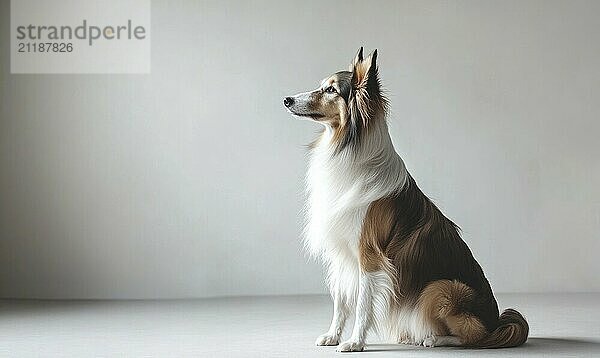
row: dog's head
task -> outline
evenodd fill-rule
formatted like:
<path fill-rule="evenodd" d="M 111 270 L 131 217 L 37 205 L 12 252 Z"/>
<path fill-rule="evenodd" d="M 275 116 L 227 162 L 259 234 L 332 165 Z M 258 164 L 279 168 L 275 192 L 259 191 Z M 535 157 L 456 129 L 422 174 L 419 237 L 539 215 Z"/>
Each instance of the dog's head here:
<path fill-rule="evenodd" d="M 337 72 L 323 80 L 318 88 L 312 91 L 301 93 L 284 98 L 284 106 L 294 115 L 311 119 L 332 129 L 340 149 L 350 144 L 358 143 L 363 132 L 368 129 L 370 122 L 377 120 L 382 120 L 387 107 L 387 103 L 381 91 L 381 87 L 378 75 L 377 60 L 377 49 L 364 59 L 362 46 L 358 51 L 350 66 L 350 70 Z"/>

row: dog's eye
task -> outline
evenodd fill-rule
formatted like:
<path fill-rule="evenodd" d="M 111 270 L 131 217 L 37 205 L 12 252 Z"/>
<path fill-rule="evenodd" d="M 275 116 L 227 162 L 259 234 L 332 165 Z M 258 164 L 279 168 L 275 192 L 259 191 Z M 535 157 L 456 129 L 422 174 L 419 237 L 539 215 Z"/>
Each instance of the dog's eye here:
<path fill-rule="evenodd" d="M 335 93 L 337 92 L 335 88 L 332 86 L 330 86 L 326 88 L 325 91 L 327 93 Z"/>

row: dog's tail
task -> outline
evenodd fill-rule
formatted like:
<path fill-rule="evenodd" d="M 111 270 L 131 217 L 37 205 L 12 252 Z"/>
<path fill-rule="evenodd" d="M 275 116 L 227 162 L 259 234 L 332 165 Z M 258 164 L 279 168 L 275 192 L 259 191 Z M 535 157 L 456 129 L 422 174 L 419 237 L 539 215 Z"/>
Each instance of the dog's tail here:
<path fill-rule="evenodd" d="M 529 332 L 529 327 L 527 322 L 523 316 L 518 311 L 508 308 L 499 317 L 498 327 L 488 335 L 476 343 L 474 344 L 474 348 L 503 348 L 519 346 L 526 342 Z"/>

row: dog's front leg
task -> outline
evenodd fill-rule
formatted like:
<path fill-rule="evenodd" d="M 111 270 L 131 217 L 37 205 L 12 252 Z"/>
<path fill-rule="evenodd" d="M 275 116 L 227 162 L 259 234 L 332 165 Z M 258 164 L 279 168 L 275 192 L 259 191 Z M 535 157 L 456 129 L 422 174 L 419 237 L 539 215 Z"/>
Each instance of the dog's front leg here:
<path fill-rule="evenodd" d="M 332 298 L 334 304 L 332 321 L 328 332 L 318 337 L 316 341 L 316 346 L 327 346 L 338 345 L 348 314 L 348 308 L 343 299 L 342 294 L 337 286 L 333 290 Z"/>
<path fill-rule="evenodd" d="M 373 300 L 372 302 L 374 281 L 370 274 L 361 270 L 359 280 L 359 290 L 356 305 L 356 317 L 352 335 L 350 339 L 340 344 L 337 348 L 337 352 L 346 352 L 361 351 L 364 349 L 367 333 L 372 323 L 373 317 Z"/>

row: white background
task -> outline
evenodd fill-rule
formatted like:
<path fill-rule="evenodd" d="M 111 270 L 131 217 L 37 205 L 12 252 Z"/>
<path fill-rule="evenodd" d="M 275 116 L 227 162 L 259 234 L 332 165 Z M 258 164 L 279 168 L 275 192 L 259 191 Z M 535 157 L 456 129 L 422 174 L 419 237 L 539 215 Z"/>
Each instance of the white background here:
<path fill-rule="evenodd" d="M 391 130 L 396 147 L 421 187 L 464 231 L 464 236 L 497 291 L 600 291 L 600 188 L 600 141 L 600 41 L 600 1 L 353 2 L 329 0 L 292 2 L 268 1 L 153 1 L 152 6 L 152 71 L 150 75 L 10 75 L 8 40 L 3 42 L 0 64 L 0 297 L 138 298 L 307 293 L 324 292 L 320 265 L 305 257 L 300 240 L 305 146 L 319 129 L 315 125 L 289 117 L 281 103 L 284 96 L 315 87 L 323 77 L 346 67 L 359 46 L 378 47 L 382 78 L 391 100 Z M 8 0 L 0 5 L 0 36 L 9 39 Z"/>

